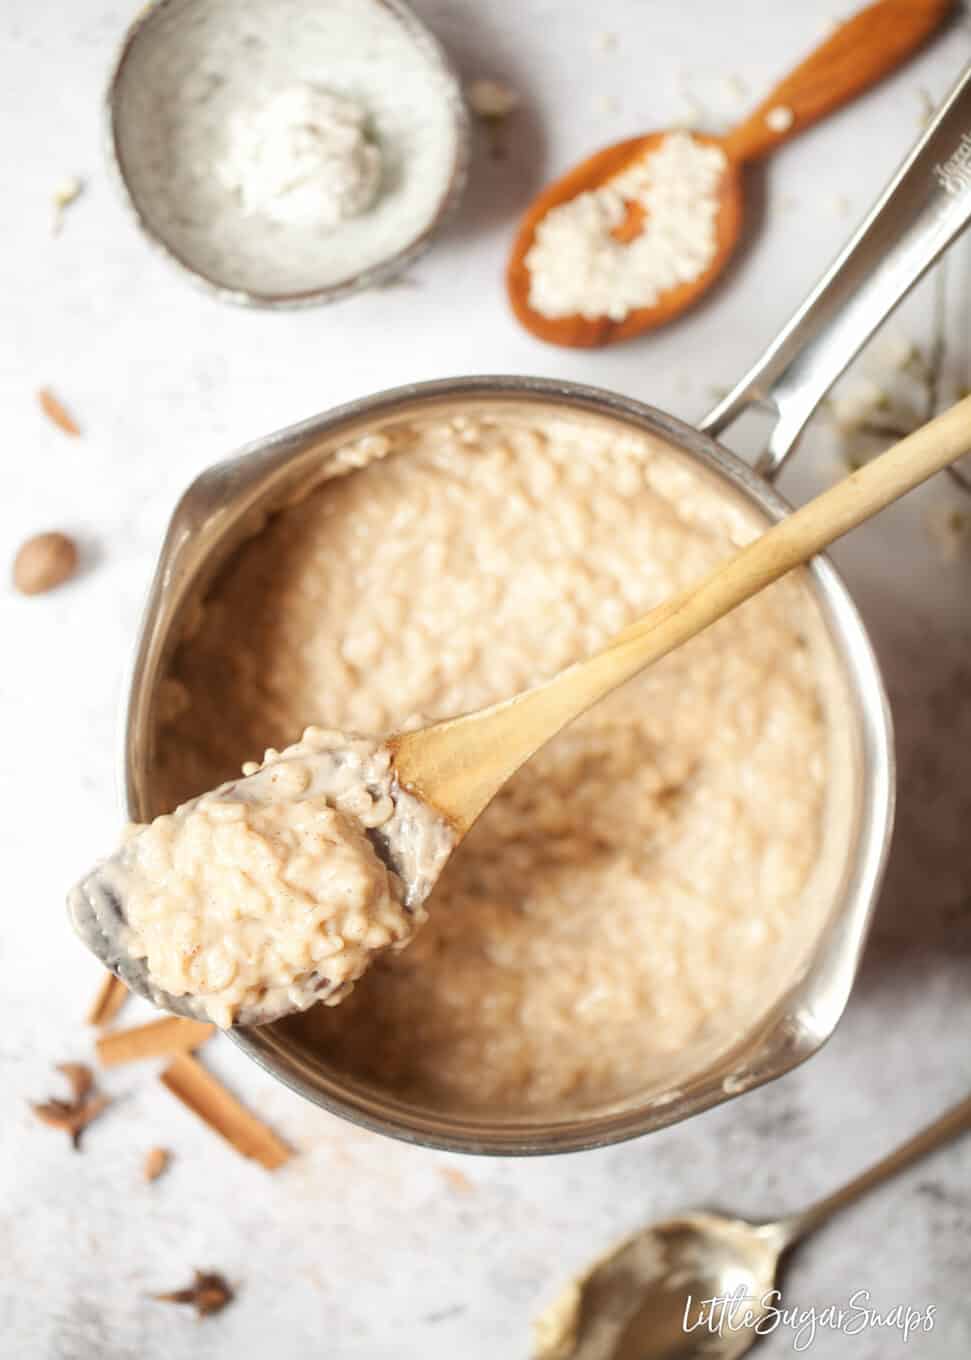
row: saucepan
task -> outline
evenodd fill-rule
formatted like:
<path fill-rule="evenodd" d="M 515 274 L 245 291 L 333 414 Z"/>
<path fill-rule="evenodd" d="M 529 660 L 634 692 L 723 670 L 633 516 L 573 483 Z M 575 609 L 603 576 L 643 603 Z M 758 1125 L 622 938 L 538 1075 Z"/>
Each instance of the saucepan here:
<path fill-rule="evenodd" d="M 235 549 L 276 511 L 324 475 L 336 449 L 383 424 L 440 410 L 539 405 L 662 438 L 771 523 L 791 509 L 772 484 L 822 397 L 868 338 L 971 218 L 971 72 L 969 68 L 852 239 L 765 354 L 696 429 L 636 400 L 573 383 L 500 376 L 464 378 L 407 386 L 354 402 L 252 443 L 196 480 L 174 512 L 149 598 L 133 669 L 125 730 L 124 773 L 128 814 L 140 822 L 166 810 L 154 774 L 160 684 L 191 609 Z M 831 659 L 832 697 L 840 718 L 826 822 L 827 869 L 817 876 L 819 929 L 776 1004 L 722 1049 L 698 1055 L 678 1075 L 646 1073 L 637 1093 L 610 1106 L 507 1116 L 416 1103 L 337 1071 L 282 1024 L 232 1031 L 231 1038 L 265 1070 L 314 1103 L 363 1126 L 416 1143 L 462 1152 L 513 1155 L 548 1153 L 603 1146 L 675 1123 L 784 1073 L 820 1049 L 840 1019 L 854 980 L 884 871 L 894 815 L 894 763 L 891 719 L 878 663 L 851 596 L 830 561 L 820 556 L 805 574 Z M 762 411 L 771 424 L 764 450 L 753 467 L 718 441 L 723 432 L 750 406 Z"/>

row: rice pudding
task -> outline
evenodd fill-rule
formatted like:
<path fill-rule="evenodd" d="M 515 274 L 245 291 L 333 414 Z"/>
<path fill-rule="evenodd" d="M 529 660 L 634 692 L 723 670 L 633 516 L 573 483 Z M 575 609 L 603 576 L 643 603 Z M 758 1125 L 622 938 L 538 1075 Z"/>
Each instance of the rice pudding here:
<path fill-rule="evenodd" d="M 813 639 L 821 627 L 802 575 L 795 572 L 632 681 L 567 728 L 511 780 L 468 835 L 427 901 L 428 921 L 404 952 L 384 954 L 339 1007 L 315 1007 L 285 1023 L 334 1067 L 405 1097 L 442 1106 L 532 1111 L 622 1100 L 689 1048 L 725 1048 L 748 1031 L 788 985 L 797 964 L 794 937 L 809 945 L 817 929 L 806 900 L 822 836 L 828 746 Z M 271 519 L 227 564 L 187 626 L 160 692 L 154 743 L 155 796 L 170 808 L 236 773 L 242 756 L 286 744 L 308 724 L 380 734 L 459 713 L 508 697 L 596 649 L 634 618 L 698 578 L 762 530 L 760 517 L 701 470 L 658 439 L 605 422 L 514 406 L 498 412 L 391 423 L 338 452 L 331 476 Z"/>
<path fill-rule="evenodd" d="M 400 786 L 387 744 L 310 726 L 298 743 L 243 766 L 244 778 L 229 781 L 144 825 L 129 826 L 120 849 L 81 880 L 68 897 L 69 914 L 82 940 L 131 987 L 161 1007 L 228 1026 L 263 1024 L 318 1004 L 337 1005 L 381 952 L 404 947 L 427 918 L 423 904 L 457 840 L 453 828 L 435 809 Z"/>

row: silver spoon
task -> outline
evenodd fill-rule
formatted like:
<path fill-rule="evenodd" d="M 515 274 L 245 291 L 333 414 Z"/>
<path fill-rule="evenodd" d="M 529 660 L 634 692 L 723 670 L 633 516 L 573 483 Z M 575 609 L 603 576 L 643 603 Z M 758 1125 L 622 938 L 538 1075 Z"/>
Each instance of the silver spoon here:
<path fill-rule="evenodd" d="M 623 1242 L 569 1286 L 537 1322 L 533 1360 L 693 1360 L 731 1360 L 746 1353 L 758 1338 L 757 1322 L 769 1320 L 771 1308 L 785 1306 L 773 1292 L 781 1257 L 810 1232 L 827 1221 L 834 1213 L 971 1126 L 971 1096 L 852 1181 L 807 1209 L 774 1222 L 758 1224 L 708 1213 L 697 1213 L 655 1224 Z M 706 1300 L 729 1300 L 713 1308 Z"/>

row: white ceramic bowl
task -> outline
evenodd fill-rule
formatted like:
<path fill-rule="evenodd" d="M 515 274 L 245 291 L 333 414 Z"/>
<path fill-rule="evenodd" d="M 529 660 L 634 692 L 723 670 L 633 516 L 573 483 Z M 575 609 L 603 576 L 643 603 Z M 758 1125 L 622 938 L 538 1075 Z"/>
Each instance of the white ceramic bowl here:
<path fill-rule="evenodd" d="M 423 252 L 460 197 L 468 168 L 468 126 L 460 85 L 435 37 L 397 0 L 162 0 L 143 11 L 124 39 L 108 90 L 109 155 L 138 226 L 165 255 L 197 282 L 221 298 L 247 305 L 283 308 L 331 301 L 392 277 Z M 278 92 L 304 83 L 358 100 L 367 112 L 373 137 L 382 154 L 382 180 L 374 205 L 328 232 L 314 225 L 283 223 L 245 209 L 237 192 L 223 182 L 216 169 L 227 145 L 229 122 L 239 110 L 257 110 Z"/>
<path fill-rule="evenodd" d="M 806 584 L 825 644 L 831 754 L 822 849 L 806 911 L 808 939 L 780 977 L 771 1009 L 753 1014 L 746 1030 L 679 1053 L 676 1069 L 649 1072 L 631 1097 L 599 1108 L 565 1108 L 555 1113 L 465 1110 L 427 1100 L 412 1100 L 339 1069 L 283 1021 L 257 1028 L 232 1030 L 229 1035 L 267 1070 L 309 1099 L 351 1120 L 404 1139 L 458 1151 L 500 1154 L 546 1153 L 603 1145 L 668 1125 L 781 1074 L 818 1049 L 837 1024 L 851 989 L 882 874 L 892 825 L 893 791 L 892 735 L 883 685 L 861 621 L 833 566 L 820 556 L 806 570 Z M 420 384 L 363 399 L 258 441 L 194 481 L 173 516 L 151 594 L 130 690 L 125 749 L 126 794 L 130 818 L 142 822 L 168 810 L 156 781 L 160 683 L 189 616 L 233 551 L 264 524 L 266 518 L 318 483 L 336 451 L 384 424 L 435 414 L 490 412 L 529 405 L 659 437 L 723 486 L 726 497 L 743 500 L 768 523 L 782 517 L 789 508 L 768 483 L 711 438 L 642 403 L 576 384 L 527 378 L 481 377 Z"/>

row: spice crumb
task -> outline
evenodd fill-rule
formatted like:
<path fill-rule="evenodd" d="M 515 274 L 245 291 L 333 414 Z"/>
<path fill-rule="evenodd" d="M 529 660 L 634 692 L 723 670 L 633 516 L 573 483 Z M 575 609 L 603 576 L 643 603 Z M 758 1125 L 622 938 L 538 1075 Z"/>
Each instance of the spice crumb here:
<path fill-rule="evenodd" d="M 50 389 L 45 387 L 39 390 L 37 396 L 41 409 L 48 419 L 70 437 L 79 437 L 81 433 L 80 427 L 68 411 Z"/>
<path fill-rule="evenodd" d="M 78 1063 L 58 1064 L 58 1069 L 67 1079 L 72 1091 L 72 1099 L 68 1101 L 58 1098 L 32 1104 L 33 1112 L 42 1123 L 68 1133 L 75 1149 L 79 1151 L 83 1132 L 111 1103 L 109 1098 L 94 1092 L 92 1073 L 86 1065 Z"/>
<path fill-rule="evenodd" d="M 204 1318 L 219 1312 L 234 1300 L 235 1292 L 222 1275 L 217 1272 L 210 1272 L 195 1270 L 193 1285 L 182 1289 L 157 1294 L 152 1297 L 157 1301 L 194 1306 L 199 1318 Z"/>
<path fill-rule="evenodd" d="M 54 235 L 58 235 L 62 228 L 66 209 L 80 197 L 84 190 L 84 182 L 76 176 L 72 176 L 65 179 L 58 185 L 53 194 L 53 218 L 52 229 Z"/>
<path fill-rule="evenodd" d="M 153 1182 L 161 1177 L 168 1168 L 171 1158 L 170 1152 L 165 1148 L 157 1146 L 150 1149 L 145 1159 L 143 1169 L 144 1179 L 148 1182 Z"/>
<path fill-rule="evenodd" d="M 475 1188 L 473 1183 L 459 1168 L 448 1166 L 440 1166 L 439 1170 L 444 1180 L 448 1182 L 451 1187 L 460 1193 L 465 1194 L 472 1193 Z"/>
<path fill-rule="evenodd" d="M 785 133 L 792 127 L 795 121 L 795 115 L 790 107 L 779 105 L 769 110 L 765 116 L 765 123 L 772 132 L 779 134 Z"/>

